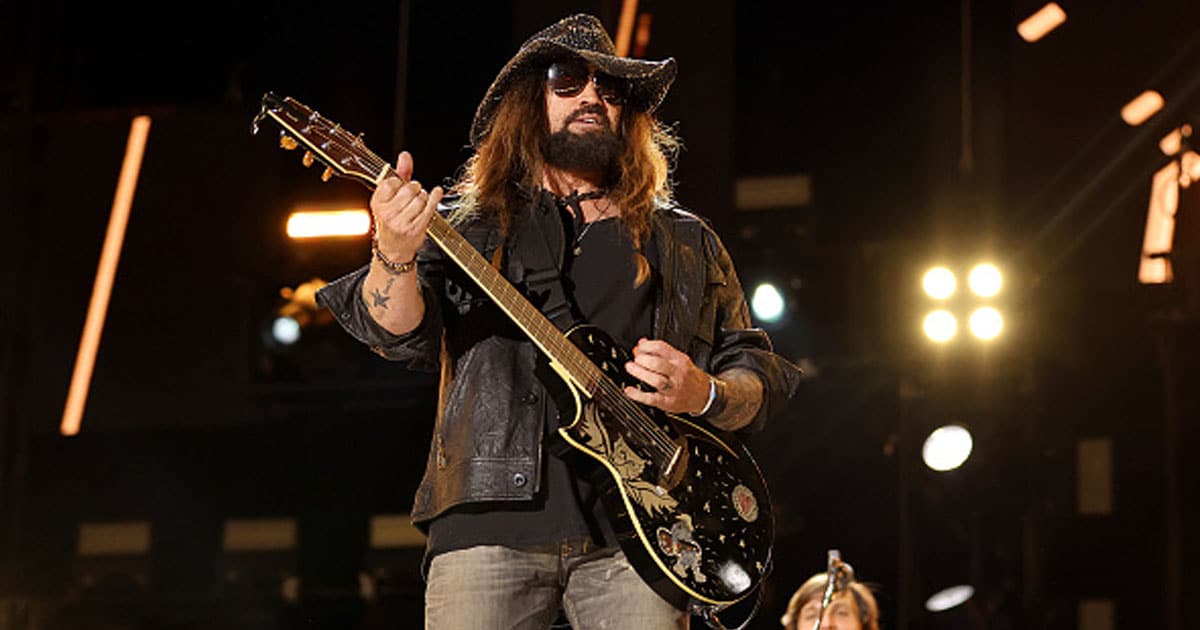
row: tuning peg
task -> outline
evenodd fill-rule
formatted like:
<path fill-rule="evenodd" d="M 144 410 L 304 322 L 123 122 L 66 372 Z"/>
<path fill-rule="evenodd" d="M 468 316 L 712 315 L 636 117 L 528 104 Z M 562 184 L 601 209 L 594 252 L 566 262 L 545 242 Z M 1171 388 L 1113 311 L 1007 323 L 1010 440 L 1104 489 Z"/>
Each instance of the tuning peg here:
<path fill-rule="evenodd" d="M 329 181 L 333 175 L 333 168 L 327 167 L 324 171 L 321 176 L 321 181 L 325 182 Z"/>
<path fill-rule="evenodd" d="M 288 150 L 292 150 L 297 149 L 298 145 L 297 141 L 293 138 L 284 134 L 280 136 L 280 145 L 282 149 Z"/>
<path fill-rule="evenodd" d="M 314 161 L 314 157 L 311 151 L 306 151 L 302 158 L 302 162 L 303 166 L 307 167 L 311 167 Z"/>

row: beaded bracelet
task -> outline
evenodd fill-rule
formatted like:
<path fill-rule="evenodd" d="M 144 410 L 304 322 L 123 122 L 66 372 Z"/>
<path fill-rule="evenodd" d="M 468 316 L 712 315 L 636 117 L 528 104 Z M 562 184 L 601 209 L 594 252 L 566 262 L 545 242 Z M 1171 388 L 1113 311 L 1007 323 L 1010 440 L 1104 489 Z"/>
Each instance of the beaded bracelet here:
<path fill-rule="evenodd" d="M 375 259 L 379 261 L 388 272 L 393 275 L 398 275 L 412 271 L 416 265 L 416 254 L 410 261 L 402 263 L 397 263 L 392 261 L 385 256 L 378 247 L 377 240 L 372 239 L 371 250 Z"/>

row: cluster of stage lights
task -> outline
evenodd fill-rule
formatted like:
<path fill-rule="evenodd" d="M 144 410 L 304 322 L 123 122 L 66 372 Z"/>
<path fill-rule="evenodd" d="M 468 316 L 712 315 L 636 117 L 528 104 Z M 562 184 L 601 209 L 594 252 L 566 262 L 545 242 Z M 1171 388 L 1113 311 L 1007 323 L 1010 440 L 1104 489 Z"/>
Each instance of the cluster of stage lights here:
<path fill-rule="evenodd" d="M 969 430 L 962 425 L 950 424 L 935 429 L 927 438 L 922 447 L 922 457 L 927 467 L 938 472 L 952 471 L 963 465 L 970 456 L 973 448 L 973 439 Z M 1038 41 L 1063 24 L 1067 18 L 1066 12 L 1056 3 L 1050 2 L 1021 22 L 1016 30 L 1024 40 L 1031 43 Z M 994 265 L 983 263 L 973 268 L 968 275 L 968 286 L 975 297 L 986 300 L 997 296 L 1003 284 L 1001 272 Z M 968 319 L 969 328 L 978 339 L 987 340 L 996 338 L 1003 331 L 1003 317 L 993 306 L 982 305 L 974 309 Z M 925 601 L 926 611 L 937 613 L 961 606 L 975 595 L 975 588 L 969 584 L 959 584 L 939 590 Z M 931 299 L 948 302 L 957 290 L 957 278 L 947 267 L 937 267 L 927 271 L 923 279 L 923 289 Z M 924 319 L 924 332 L 929 339 L 937 343 L 947 343 L 957 335 L 958 319 L 947 309 L 938 309 L 929 313 Z M 1140 103 L 1127 105 L 1121 115 L 1130 125 L 1139 124 L 1163 106 L 1161 98 L 1155 99 L 1157 93 L 1142 94 Z"/>
<path fill-rule="evenodd" d="M 977 298 L 986 300 L 998 296 L 1003 284 L 1002 274 L 997 267 L 989 263 L 980 263 L 971 269 L 967 277 L 967 283 L 971 293 Z M 985 341 L 993 340 L 1001 334 L 1004 324 L 1002 315 L 995 307 L 988 305 L 974 307 L 967 320 L 968 328 L 976 338 Z M 959 330 L 959 319 L 947 308 L 937 308 L 926 315 L 923 321 L 923 330 L 928 339 L 939 344 L 946 343 L 955 338 Z M 956 275 L 947 267 L 939 266 L 930 269 L 924 274 L 922 285 L 927 296 L 932 299 L 941 302 L 949 301 L 958 291 L 958 281 Z"/>

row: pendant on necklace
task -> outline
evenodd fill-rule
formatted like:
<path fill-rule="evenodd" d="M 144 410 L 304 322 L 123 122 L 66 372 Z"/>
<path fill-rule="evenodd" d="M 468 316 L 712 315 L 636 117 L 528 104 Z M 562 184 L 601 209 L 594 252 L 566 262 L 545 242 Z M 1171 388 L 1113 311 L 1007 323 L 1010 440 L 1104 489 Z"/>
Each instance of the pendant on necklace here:
<path fill-rule="evenodd" d="M 580 232 L 576 237 L 574 241 L 573 256 L 578 257 L 582 252 L 582 241 L 595 222 L 595 220 L 590 222 L 584 223 Z"/>
<path fill-rule="evenodd" d="M 583 237 L 587 234 L 587 228 L 591 226 L 589 223 L 576 239 L 573 251 L 573 255 L 576 257 L 580 256 L 582 252 L 582 245 L 581 245 Z"/>
<path fill-rule="evenodd" d="M 581 203 L 584 200 L 603 198 L 607 193 L 601 189 L 581 194 L 575 191 L 565 197 L 559 198 L 558 202 L 561 207 L 569 207 L 578 221 L 583 221 L 584 213 Z M 582 252 L 582 241 L 594 222 L 606 217 L 611 207 L 610 201 L 593 221 L 581 223 L 582 228 L 574 240 L 573 255 L 577 258 Z"/>

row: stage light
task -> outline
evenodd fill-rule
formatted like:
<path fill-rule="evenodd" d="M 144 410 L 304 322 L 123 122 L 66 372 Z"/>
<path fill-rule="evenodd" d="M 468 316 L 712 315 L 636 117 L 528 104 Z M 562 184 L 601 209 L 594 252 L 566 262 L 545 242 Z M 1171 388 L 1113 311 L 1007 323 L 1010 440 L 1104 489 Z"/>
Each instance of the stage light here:
<path fill-rule="evenodd" d="M 271 333 L 274 340 L 282 345 L 291 345 L 298 341 L 301 335 L 301 326 L 297 320 L 289 316 L 279 316 L 274 319 L 271 328 Z"/>
<path fill-rule="evenodd" d="M 1024 20 L 1017 27 L 1019 35 L 1026 41 L 1032 43 L 1037 41 L 1066 21 L 1066 12 L 1057 4 L 1052 2 L 1047 4 L 1041 9 Z"/>
<path fill-rule="evenodd" d="M 624 0 L 622 4 L 622 9 L 619 16 L 615 45 L 618 57 L 628 57 L 631 43 L 638 6 L 638 0 Z"/>
<path fill-rule="evenodd" d="M 1003 280 L 1002 275 L 997 267 L 989 263 L 982 263 L 976 265 L 970 272 L 968 278 L 968 284 L 974 294 L 983 298 L 990 298 L 998 294 L 1002 287 Z"/>
<path fill-rule="evenodd" d="M 945 310 L 940 309 L 931 312 L 924 318 L 923 329 L 927 337 L 931 340 L 937 343 L 944 343 L 952 339 L 957 334 L 957 321 L 953 314 Z"/>
<path fill-rule="evenodd" d="M 974 595 L 975 589 L 969 585 L 957 585 L 942 590 L 929 597 L 925 604 L 926 610 L 932 612 L 940 612 L 954 608 L 966 602 Z"/>
<path fill-rule="evenodd" d="M 929 269 L 924 275 L 922 281 L 922 285 L 927 295 L 932 298 L 938 300 L 943 300 L 952 296 L 956 289 L 957 285 L 957 281 L 953 272 L 946 268 L 940 266 Z"/>
<path fill-rule="evenodd" d="M 1189 188 L 1191 184 L 1200 179 L 1200 154 L 1190 150 L 1183 153 L 1180 159 L 1182 172 L 1179 179 L 1180 185 L 1183 189 Z"/>
<path fill-rule="evenodd" d="M 785 305 L 783 296 L 773 284 L 763 282 L 756 287 L 751 300 L 751 306 L 756 318 L 764 322 L 776 322 L 784 315 Z"/>
<path fill-rule="evenodd" d="M 370 213 L 364 209 L 344 209 L 342 210 L 299 210 L 292 213 L 287 221 L 286 230 L 289 237 L 295 239 L 356 236 L 366 235 L 370 231 L 371 221 Z"/>
<path fill-rule="evenodd" d="M 73 436 L 79 433 L 116 274 L 138 181 L 151 122 L 150 116 L 140 115 L 132 120 L 96 274 L 60 426 L 60 433 L 65 436 Z"/>
<path fill-rule="evenodd" d="M 959 425 L 947 425 L 934 430 L 925 440 L 922 450 L 922 456 L 925 463 L 932 470 L 942 472 L 953 470 L 961 466 L 970 456 L 973 446 L 973 440 L 970 433 L 966 428 Z"/>
<path fill-rule="evenodd" d="M 1163 108 L 1164 100 L 1161 94 L 1152 90 L 1147 90 L 1122 107 L 1121 114 L 1122 119 L 1130 126 L 1139 126 Z"/>
<path fill-rule="evenodd" d="M 319 278 L 299 284 L 296 288 L 286 287 L 280 288 L 279 295 L 284 301 L 275 309 L 269 320 L 264 320 L 262 334 L 266 342 L 273 347 L 293 345 L 300 340 L 304 329 L 313 326 L 322 326 L 332 322 L 332 316 L 328 311 L 317 306 L 315 297 L 317 291 L 327 284 Z"/>
<path fill-rule="evenodd" d="M 1191 125 L 1185 124 L 1169 133 L 1160 140 L 1159 145 L 1160 150 L 1167 156 L 1173 156 L 1177 154 L 1182 150 L 1184 138 L 1189 138 L 1192 134 L 1192 129 Z"/>
<path fill-rule="evenodd" d="M 990 307 L 981 307 L 972 312 L 969 318 L 969 328 L 974 336 L 985 341 L 994 339 L 1003 331 L 1003 318 L 997 309 Z"/>
<path fill-rule="evenodd" d="M 1175 226 L 1175 217 L 1179 204 L 1181 167 L 1179 161 L 1173 160 L 1153 175 L 1141 257 L 1138 273 L 1138 281 L 1143 284 L 1164 284 L 1174 282 L 1174 273 L 1171 265 Z"/>

